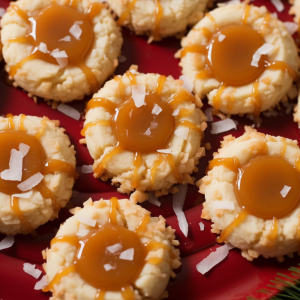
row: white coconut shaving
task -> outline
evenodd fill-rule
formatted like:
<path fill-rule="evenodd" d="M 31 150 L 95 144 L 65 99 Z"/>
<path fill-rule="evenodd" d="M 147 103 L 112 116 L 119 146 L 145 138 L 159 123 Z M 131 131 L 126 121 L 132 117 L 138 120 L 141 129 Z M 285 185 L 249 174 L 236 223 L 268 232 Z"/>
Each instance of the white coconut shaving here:
<path fill-rule="evenodd" d="M 119 258 L 123 260 L 127 260 L 132 261 L 134 256 L 134 248 L 130 248 L 122 252 L 121 253 L 119 257 Z"/>
<path fill-rule="evenodd" d="M 5 13 L 6 12 L 5 8 L 1 7 L 0 8 L 0 17 L 2 17 Z"/>
<path fill-rule="evenodd" d="M 60 41 L 70 42 L 71 40 L 71 36 L 68 35 L 59 40 Z"/>
<path fill-rule="evenodd" d="M 25 157 L 29 151 L 30 150 L 30 146 L 27 145 L 23 143 L 20 143 L 19 146 L 19 150 L 22 154 L 24 158 Z"/>
<path fill-rule="evenodd" d="M 76 234 L 76 236 L 82 237 L 87 235 L 90 231 L 90 230 L 84 228 L 80 228 Z"/>
<path fill-rule="evenodd" d="M 47 276 L 45 274 L 41 279 L 40 281 L 36 282 L 35 286 L 34 287 L 35 290 L 40 290 L 48 284 L 47 280 Z"/>
<path fill-rule="evenodd" d="M 135 105 L 137 108 L 143 106 L 145 103 L 146 87 L 144 85 L 134 84 L 136 85 L 132 85 L 132 97 L 134 101 Z"/>
<path fill-rule="evenodd" d="M 201 222 L 199 223 L 200 229 L 200 231 L 204 231 L 205 225 Z"/>
<path fill-rule="evenodd" d="M 13 194 L 12 197 L 25 198 L 29 198 L 33 193 L 33 191 L 29 191 L 29 192 L 17 194 Z"/>
<path fill-rule="evenodd" d="M 33 175 L 26 180 L 16 186 L 22 191 L 26 191 L 31 189 L 40 183 L 44 177 L 40 172 L 37 172 L 37 173 Z"/>
<path fill-rule="evenodd" d="M 151 193 L 149 194 L 149 198 L 148 200 L 150 203 L 159 207 L 161 206 L 161 202 L 157 199 L 153 193 Z"/>
<path fill-rule="evenodd" d="M 280 1 L 282 0 L 271 0 L 271 2 L 275 7 L 278 12 L 282 12 L 284 10 L 284 6 L 282 2 Z"/>
<path fill-rule="evenodd" d="M 290 186 L 286 186 L 286 184 L 280 192 L 280 194 L 281 194 L 283 198 L 285 198 L 289 192 L 291 188 Z"/>
<path fill-rule="evenodd" d="M 157 150 L 157 152 L 162 153 L 169 154 L 173 153 L 171 151 L 171 149 L 161 149 Z"/>
<path fill-rule="evenodd" d="M 106 248 L 109 252 L 113 254 L 121 250 L 122 249 L 122 245 L 119 243 L 117 243 L 111 246 L 106 247 Z"/>
<path fill-rule="evenodd" d="M 297 24 L 293 22 L 285 22 L 283 23 L 290 34 L 291 35 L 295 34 L 297 31 L 299 27 L 299 24 Z"/>
<path fill-rule="evenodd" d="M 115 268 L 116 267 L 114 267 L 110 264 L 104 264 L 103 266 L 106 271 L 109 271 Z"/>
<path fill-rule="evenodd" d="M 172 116 L 177 116 L 179 113 L 180 109 L 175 109 L 173 112 Z"/>
<path fill-rule="evenodd" d="M 0 243 L 0 250 L 6 249 L 11 247 L 14 243 L 14 237 L 13 235 L 9 235 L 5 237 Z"/>
<path fill-rule="evenodd" d="M 274 47 L 274 45 L 266 43 L 262 45 L 253 55 L 251 63 L 251 66 L 258 67 L 258 64 L 262 55 L 266 55 L 272 51 Z"/>
<path fill-rule="evenodd" d="M 183 211 L 183 206 L 185 201 L 187 189 L 187 184 L 183 184 L 178 186 L 179 191 L 173 195 L 173 209 L 177 217 L 179 225 L 179 227 L 184 235 L 187 237 L 188 233 L 188 223 L 185 215 Z"/>
<path fill-rule="evenodd" d="M 60 103 L 57 108 L 57 110 L 70 117 L 76 120 L 79 120 L 81 115 L 79 111 L 72 107 L 66 104 Z"/>
<path fill-rule="evenodd" d="M 94 172 L 93 167 L 92 165 L 83 165 L 82 168 L 82 173 L 84 174 L 93 173 Z"/>
<path fill-rule="evenodd" d="M 235 208 L 234 203 L 230 201 L 226 200 L 222 201 L 215 201 L 213 204 L 215 209 L 221 209 L 234 210 Z"/>
<path fill-rule="evenodd" d="M 189 130 L 189 128 L 187 127 L 179 126 L 174 132 L 175 135 L 183 139 L 184 140 L 186 140 L 188 136 Z"/>
<path fill-rule="evenodd" d="M 123 55 L 120 55 L 118 58 L 119 63 L 123 63 L 127 61 L 127 57 Z"/>
<path fill-rule="evenodd" d="M 221 42 L 227 37 L 225 35 L 221 34 L 219 34 L 218 39 L 219 42 Z"/>
<path fill-rule="evenodd" d="M 159 115 L 159 114 L 162 110 L 162 109 L 158 104 L 157 106 L 156 102 L 152 110 L 152 114 Z"/>
<path fill-rule="evenodd" d="M 224 120 L 212 123 L 212 128 L 211 132 L 212 134 L 216 134 L 228 131 L 234 129 L 236 130 L 237 128 L 235 122 L 231 119 L 229 118 Z"/>
<path fill-rule="evenodd" d="M 95 226 L 97 222 L 97 221 L 91 218 L 84 215 L 77 215 L 77 218 L 80 223 L 93 227 L 95 227 Z"/>
<path fill-rule="evenodd" d="M 41 42 L 38 47 L 39 51 L 43 53 L 50 53 L 50 51 L 48 49 L 46 44 L 42 42 Z"/>
<path fill-rule="evenodd" d="M 38 277 L 42 274 L 42 270 L 41 272 L 40 270 L 35 268 L 36 266 L 35 264 L 25 263 L 24 262 L 23 267 L 24 272 L 32 276 L 37 279 L 40 278 Z"/>
<path fill-rule="evenodd" d="M 81 21 L 76 21 L 71 27 L 69 31 L 70 34 L 74 36 L 75 39 L 79 40 L 82 33 L 82 30 L 79 25 L 80 24 L 82 23 L 78 23 Z"/>
<path fill-rule="evenodd" d="M 224 246 L 221 246 L 211 253 L 199 263 L 196 266 L 197 271 L 203 275 L 213 268 L 213 267 L 219 263 L 227 257 L 230 249 L 232 248 L 226 244 L 222 245 Z"/>
<path fill-rule="evenodd" d="M 214 108 L 210 107 L 205 110 L 205 114 L 207 118 L 208 123 L 209 122 L 212 122 L 213 121 L 212 110 Z"/>
<path fill-rule="evenodd" d="M 178 78 L 183 81 L 183 83 L 182 87 L 183 87 L 190 92 L 192 92 L 194 85 L 190 78 L 189 77 L 185 75 L 182 75 Z"/>
<path fill-rule="evenodd" d="M 23 158 L 23 154 L 19 151 L 15 149 L 12 149 L 11 152 L 9 164 L 9 169 L 2 171 L 0 175 L 3 180 L 16 181 L 21 181 L 22 179 L 22 174 Z"/>

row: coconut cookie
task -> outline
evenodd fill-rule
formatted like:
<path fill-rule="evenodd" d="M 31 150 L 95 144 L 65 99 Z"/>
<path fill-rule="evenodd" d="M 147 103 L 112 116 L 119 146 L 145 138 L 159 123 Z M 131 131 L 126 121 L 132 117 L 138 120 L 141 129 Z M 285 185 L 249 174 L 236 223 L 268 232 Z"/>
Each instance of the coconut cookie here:
<path fill-rule="evenodd" d="M 155 40 L 159 40 L 163 37 L 177 35 L 182 35 L 186 30 L 187 26 L 195 25 L 203 16 L 209 0 L 167 0 L 169 1 L 161 0 L 150 1 L 136 0 L 108 0 L 109 5 L 119 17 L 118 21 L 118 25 L 124 25 L 128 27 L 138 35 L 145 34 L 149 35 L 149 41 Z"/>
<path fill-rule="evenodd" d="M 112 184 L 118 185 L 118 191 L 122 193 L 129 193 L 136 190 L 135 194 L 137 201 L 147 200 L 148 196 L 143 193 L 146 191 L 156 191 L 156 196 L 165 195 L 175 183 L 194 183 L 190 176 L 198 162 L 200 157 L 204 155 L 204 148 L 200 147 L 204 129 L 206 128 L 205 117 L 201 110 L 195 107 L 195 97 L 181 86 L 182 82 L 162 75 L 154 74 L 145 74 L 139 73 L 135 70 L 130 70 L 122 76 L 117 76 L 112 80 L 108 81 L 103 88 L 99 90 L 87 104 L 86 118 L 82 132 L 89 151 L 94 160 L 94 176 L 103 180 L 112 179 Z"/>
<path fill-rule="evenodd" d="M 109 200 L 101 200 L 94 202 L 90 199 L 84 203 L 84 208 L 74 208 L 74 215 L 62 224 L 56 236 L 51 242 L 51 248 L 46 250 L 43 254 L 47 258 L 47 262 L 44 266 L 47 274 L 48 284 L 42 291 L 52 291 L 54 300 L 72 299 L 76 300 L 83 299 L 87 300 L 102 299 L 128 300 L 141 299 L 161 299 L 167 296 L 166 289 L 170 276 L 175 277 L 173 269 L 180 266 L 179 250 L 175 249 L 173 245 L 179 244 L 174 235 L 175 230 L 170 227 L 165 228 L 165 219 L 161 217 L 151 217 L 150 212 L 130 202 L 126 199 L 120 200 L 114 197 Z"/>
<path fill-rule="evenodd" d="M 16 83 L 31 94 L 56 101 L 67 102 L 77 99 L 82 99 L 85 95 L 96 92 L 103 83 L 113 72 L 118 64 L 117 59 L 120 53 L 122 42 L 121 34 L 115 22 L 103 3 L 95 0 L 58 0 L 54 1 L 48 0 L 33 1 L 29 0 L 19 0 L 11 3 L 1 21 L 2 31 L 1 38 L 3 46 L 3 56 L 6 63 L 6 70 Z"/>
<path fill-rule="evenodd" d="M 211 219 L 213 223 L 211 232 L 219 234 L 217 242 L 229 242 L 242 251 L 242 255 L 250 261 L 261 255 L 267 258 L 272 257 L 282 260 L 282 256 L 291 254 L 299 249 L 299 237 L 300 205 L 299 201 L 300 189 L 300 181 L 299 177 L 300 167 L 300 150 L 296 141 L 280 137 L 276 137 L 260 133 L 250 127 L 245 127 L 246 132 L 240 138 L 235 138 L 230 135 L 225 137 L 220 149 L 215 153 L 214 158 L 209 164 L 207 175 L 200 180 L 200 192 L 204 194 L 206 200 L 202 214 L 202 218 Z"/>
<path fill-rule="evenodd" d="M 58 122 L 52 121 L 45 117 L 43 118 L 22 115 L 18 116 L 8 115 L 6 118 L 0 117 L 0 142 L 1 142 L 0 153 L 0 232 L 12 235 L 19 233 L 27 234 L 34 231 L 34 229 L 50 220 L 56 218 L 61 207 L 64 207 L 72 195 L 72 188 L 77 175 L 75 168 L 75 154 L 74 147 L 70 145 L 70 141 L 67 135 L 63 134 L 64 129 L 58 127 Z"/>
<path fill-rule="evenodd" d="M 275 106 L 280 100 L 284 99 L 291 88 L 293 81 L 298 81 L 299 62 L 296 45 L 283 23 L 270 13 L 263 7 L 257 7 L 250 5 L 242 4 L 232 5 L 234 4 L 220 7 L 210 12 L 199 22 L 193 28 L 186 37 L 182 39 L 182 49 L 175 55 L 181 58 L 182 71 L 194 84 L 194 92 L 201 98 L 207 97 L 210 105 L 227 114 L 251 113 L 256 115 Z"/>

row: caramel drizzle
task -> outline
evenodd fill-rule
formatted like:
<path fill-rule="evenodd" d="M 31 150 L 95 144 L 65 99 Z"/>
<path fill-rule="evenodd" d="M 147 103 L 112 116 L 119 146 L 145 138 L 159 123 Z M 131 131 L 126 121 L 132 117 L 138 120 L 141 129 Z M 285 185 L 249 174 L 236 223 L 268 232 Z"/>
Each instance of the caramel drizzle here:
<path fill-rule="evenodd" d="M 287 149 L 287 144 L 286 139 L 283 139 L 282 142 L 283 142 L 280 152 L 280 156 L 283 157 L 284 157 L 285 154 Z"/>
<path fill-rule="evenodd" d="M 171 169 L 174 176 L 178 182 L 182 182 L 181 176 L 177 169 L 172 155 L 167 153 L 167 155 L 159 153 L 156 159 L 150 169 L 151 171 L 151 184 L 154 185 L 156 170 L 162 162 L 167 161 Z M 106 164 L 113 156 L 125 150 L 118 144 L 107 152 L 94 170 L 94 177 L 99 178 L 105 172 Z M 111 118 L 117 106 L 109 100 L 105 98 L 92 98 L 87 105 L 87 111 L 92 108 L 102 107 L 109 111 L 111 115 Z M 180 104 L 185 101 L 194 102 L 194 96 L 184 89 L 180 89 L 168 103 L 175 109 Z M 139 176 L 138 171 L 143 162 L 141 154 L 135 151 L 133 163 L 133 172 L 132 187 L 136 189 L 138 186 L 138 178 Z M 106 120 L 94 121 L 87 123 L 81 131 L 81 135 L 85 136 L 89 128 L 96 125 L 107 126 L 111 126 L 111 120 Z M 178 126 L 183 126 L 200 132 L 203 137 L 203 134 L 201 127 L 194 124 L 188 120 L 176 120 L 175 125 Z M 125 86 L 121 77 L 115 75 L 114 79 L 118 84 L 119 96 L 125 100 Z M 158 78 L 155 90 L 158 95 L 162 94 L 163 87 L 166 80 L 165 76 L 162 75 Z M 179 113 L 176 117 L 176 119 L 180 119 L 187 116 L 193 112 L 187 109 L 180 109 Z M 131 85 L 136 84 L 136 80 L 135 75 L 128 71 L 124 74 L 129 78 Z"/>
<path fill-rule="evenodd" d="M 10 206 L 15 215 L 18 217 L 21 223 L 26 229 L 29 232 L 33 232 L 33 229 L 31 225 L 24 216 L 19 206 L 19 198 L 12 195 L 10 199 Z"/>
<path fill-rule="evenodd" d="M 35 44 L 34 38 L 30 35 L 25 36 L 11 39 L 7 42 L 30 43 L 34 48 L 31 53 L 24 58 L 19 62 L 14 65 L 10 66 L 9 74 L 12 78 L 15 76 L 19 68 L 20 68 L 28 61 L 38 58 L 37 54 L 38 48 L 34 46 Z M 96 78 L 90 67 L 86 66 L 81 60 L 75 65 L 82 70 L 91 86 L 92 91 L 96 92 L 98 88 L 98 83 Z M 91 3 L 87 13 L 89 20 L 93 19 L 104 7 L 104 4 L 100 3 Z M 28 14 L 16 5 L 11 5 L 12 8 L 27 24 L 31 26 L 31 22 L 29 20 Z M 77 6 L 77 0 L 70 0 L 68 5 L 72 7 Z M 56 3 L 56 1 L 52 1 L 52 4 Z M 43 53 L 42 57 L 45 55 Z"/>
<path fill-rule="evenodd" d="M 271 230 L 268 236 L 268 242 L 269 242 L 268 246 L 271 247 L 273 246 L 277 236 L 278 230 L 278 222 L 277 218 L 274 217 L 272 220 L 272 225 Z"/>
<path fill-rule="evenodd" d="M 46 286 L 42 288 L 42 291 L 45 292 L 53 291 L 55 284 L 57 284 L 61 281 L 62 277 L 66 276 L 71 273 L 76 273 L 76 261 L 71 266 L 60 269 L 52 279 Z M 172 251 L 172 250 L 169 246 L 159 242 L 155 241 L 149 241 L 143 245 L 145 250 L 147 254 L 145 257 L 149 254 L 148 253 L 157 249 L 164 249 L 169 253 L 170 259 L 175 259 L 176 255 Z M 117 215 L 119 204 L 117 197 L 111 197 L 109 205 L 109 209 L 108 224 L 117 224 Z M 62 236 L 56 237 L 51 240 L 51 247 L 56 243 L 60 242 L 64 242 L 76 247 L 78 251 L 80 243 L 81 238 L 75 235 L 73 236 Z M 141 220 L 135 228 L 135 232 L 141 236 L 146 230 L 147 225 L 151 219 L 150 214 L 146 214 Z M 120 291 L 123 299 L 126 300 L 134 300 L 134 292 L 131 285 L 123 286 Z M 157 264 L 161 263 L 164 259 L 154 257 L 147 259 L 145 258 L 145 263 L 153 264 Z M 106 291 L 104 290 L 97 289 L 95 300 L 103 300 L 105 296 Z"/>
<path fill-rule="evenodd" d="M 290 76 L 297 82 L 300 80 L 299 76 L 296 71 L 292 68 L 286 63 L 281 61 L 266 61 L 265 64 L 266 69 L 271 70 L 276 70 L 287 71 Z M 189 53 L 199 54 L 207 56 L 207 44 L 205 45 L 190 44 L 181 50 L 180 55 L 181 59 Z M 252 92 L 252 96 L 254 103 L 254 114 L 259 115 L 261 108 L 261 101 L 258 90 L 259 81 L 258 79 L 253 83 Z M 221 103 L 221 96 L 223 92 L 226 87 L 222 82 L 219 87 L 212 100 L 215 108 L 219 110 Z M 206 65 L 205 68 L 196 74 L 196 79 L 202 80 L 214 77 L 210 69 Z M 242 24 L 247 26 L 247 21 L 250 14 L 251 9 L 251 5 L 246 5 L 244 11 L 242 15 Z M 260 32 L 263 37 L 270 20 L 270 14 L 268 13 L 264 18 L 260 28 Z M 204 36 L 209 40 L 210 40 L 213 34 L 208 28 L 204 27 L 195 30 L 201 30 Z M 211 14 L 207 13 L 206 16 L 211 20 L 215 27 L 215 31 L 216 30 L 220 29 L 217 23 Z M 227 108 L 230 113 L 233 105 L 233 94 L 231 94 L 230 99 L 227 104 Z"/>

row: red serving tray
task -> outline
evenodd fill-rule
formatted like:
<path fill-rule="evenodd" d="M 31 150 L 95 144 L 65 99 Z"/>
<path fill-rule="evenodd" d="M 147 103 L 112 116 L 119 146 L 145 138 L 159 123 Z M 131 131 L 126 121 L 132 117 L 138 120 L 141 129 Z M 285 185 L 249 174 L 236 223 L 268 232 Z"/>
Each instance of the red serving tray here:
<path fill-rule="evenodd" d="M 298 255 L 293 258 L 286 258 L 285 262 L 279 263 L 274 259 L 257 258 L 254 262 L 249 262 L 241 256 L 238 249 L 231 250 L 227 258 L 204 276 L 196 271 L 196 264 L 217 248 L 216 236 L 210 232 L 210 222 L 200 218 L 204 197 L 198 193 L 197 187 L 189 186 L 184 208 L 189 225 L 189 233 L 186 239 L 180 230 L 172 208 L 172 196 L 160 197 L 162 204 L 160 208 L 148 203 L 141 205 L 151 211 L 153 216 L 163 215 L 167 219 L 167 224 L 176 229 L 176 235 L 180 242 L 180 249 L 182 256 L 182 266 L 176 271 L 177 277 L 171 280 L 168 287 L 169 299 L 210 300 L 222 300 L 226 299 L 237 300 L 244 299 L 248 296 L 253 296 L 259 299 L 267 299 L 277 291 L 271 288 L 267 294 L 258 291 L 266 287 L 278 272 L 288 274 L 288 267 L 298 265 L 300 259 Z M 43 260 L 41 251 L 49 246 L 51 239 L 55 236 L 60 224 L 71 216 L 67 209 L 62 209 L 57 220 L 51 221 L 37 229 L 38 235 L 35 239 L 29 235 L 19 235 L 15 237 L 15 243 L 11 248 L 0 251 L 0 300 L 44 300 L 49 298 L 52 294 L 34 290 L 34 285 L 38 281 L 23 271 L 23 263 L 27 262 L 37 264 L 37 268 L 42 269 Z M 75 147 L 78 168 L 85 164 L 91 164 L 92 160 L 85 145 L 79 144 L 80 132 L 83 126 L 83 120 L 76 121 L 53 109 L 41 100 L 36 104 L 27 95 L 25 91 L 12 87 L 8 83 L 3 61 L 0 65 L 0 112 L 3 116 L 9 113 L 16 115 L 22 114 L 48 117 L 55 120 L 59 120 L 61 125 L 66 131 Z M 180 48 L 180 41 L 174 38 L 167 38 L 160 42 L 147 43 L 147 38 L 135 35 L 123 28 L 124 45 L 123 54 L 128 59 L 118 67 L 115 74 L 122 74 L 133 64 L 139 65 L 139 72 L 154 72 L 179 78 L 181 71 L 177 61 L 174 57 L 175 52 Z M 95 178 L 90 174 L 81 174 L 75 185 L 74 189 L 80 194 L 70 200 L 78 206 L 90 197 L 94 200 L 116 196 L 120 198 L 127 197 L 116 192 L 116 188 L 110 185 L 110 182 L 103 182 Z M 286 114 L 283 106 L 277 117 L 262 117 L 262 124 L 258 131 L 274 135 L 279 135 L 300 141 L 300 134 L 297 124 L 293 122 L 292 113 Z M 211 125 L 206 129 L 204 142 L 209 142 L 212 147 L 205 158 L 200 159 L 199 172 L 195 175 L 198 181 L 204 175 L 204 171 L 213 153 L 217 150 L 224 135 L 231 134 L 237 137 L 243 133 L 245 125 L 252 125 L 253 122 L 245 118 L 234 117 L 238 122 L 238 130 L 233 130 L 224 134 L 214 135 L 210 134 Z M 288 15 L 289 6 L 286 0 L 284 12 L 277 14 L 282 21 L 292 21 L 292 17 Z M 268 0 L 257 0 L 252 3 L 259 6 L 266 5 L 271 12 L 277 11 Z M 83 113 L 86 101 L 77 101 L 73 106 Z M 9 0 L 0 0 L 0 7 L 6 8 L 9 4 Z M 200 231 L 199 224 L 201 220 L 205 225 L 205 231 Z M 0 233 L 0 241 L 6 236 Z"/>

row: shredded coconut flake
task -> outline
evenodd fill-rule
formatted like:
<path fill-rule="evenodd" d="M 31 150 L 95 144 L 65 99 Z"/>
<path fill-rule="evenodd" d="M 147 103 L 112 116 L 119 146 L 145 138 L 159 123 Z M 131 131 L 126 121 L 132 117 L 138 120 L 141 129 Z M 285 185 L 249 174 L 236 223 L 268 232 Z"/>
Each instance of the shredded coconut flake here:
<path fill-rule="evenodd" d="M 87 216 L 83 215 L 77 215 L 77 217 L 78 221 L 86 225 L 93 227 L 95 226 L 97 222 L 95 222 L 97 221 Z"/>
<path fill-rule="evenodd" d="M 179 126 L 174 132 L 175 135 L 185 140 L 187 139 L 189 131 L 189 128 L 187 127 Z"/>
<path fill-rule="evenodd" d="M 265 43 L 255 52 L 252 58 L 251 65 L 251 66 L 258 67 L 258 63 L 261 57 L 261 55 L 265 55 L 271 52 L 274 47 L 272 44 Z"/>
<path fill-rule="evenodd" d="M 119 243 L 117 243 L 111 246 L 106 247 L 106 248 L 109 252 L 113 254 L 121 250 L 122 249 L 122 245 Z"/>
<path fill-rule="evenodd" d="M 84 228 L 80 228 L 76 234 L 76 236 L 82 237 L 87 235 L 90 231 L 89 230 Z"/>
<path fill-rule="evenodd" d="M 23 158 L 23 154 L 15 149 L 12 149 L 11 152 L 9 164 L 9 169 L 7 169 L 1 172 L 1 177 L 3 180 L 16 181 L 21 181 L 22 179 L 22 172 Z"/>
<path fill-rule="evenodd" d="M 227 37 L 225 35 L 221 34 L 219 34 L 218 39 L 219 42 L 221 42 Z"/>
<path fill-rule="evenodd" d="M 27 154 L 30 148 L 31 147 L 23 143 L 20 143 L 19 146 L 19 150 L 22 154 L 24 158 Z"/>
<path fill-rule="evenodd" d="M 5 237 L 0 243 L 0 250 L 6 249 L 11 247 L 14 243 L 14 237 L 13 235 L 9 235 Z"/>
<path fill-rule="evenodd" d="M 284 22 L 284 24 L 290 34 L 291 35 L 295 34 L 297 31 L 299 26 L 300 25 L 293 22 Z"/>
<path fill-rule="evenodd" d="M 150 203 L 159 207 L 161 206 L 161 202 L 155 197 L 153 193 L 150 193 L 149 196 L 149 200 L 148 200 Z"/>
<path fill-rule="evenodd" d="M 231 119 L 230 120 L 229 118 L 224 120 L 212 123 L 212 128 L 211 132 L 212 134 L 216 134 L 228 131 L 232 129 L 237 129 L 235 122 Z"/>
<path fill-rule="evenodd" d="M 79 120 L 80 118 L 80 112 L 75 109 L 72 107 L 68 105 L 62 103 L 61 102 L 57 108 L 57 110 L 70 117 L 76 120 Z"/>
<path fill-rule="evenodd" d="M 41 182 L 44 177 L 40 172 L 37 172 L 37 173 L 33 175 L 26 180 L 16 186 L 22 191 L 26 191 L 29 190 L 37 185 Z"/>
<path fill-rule="evenodd" d="M 145 103 L 146 87 L 144 85 L 134 84 L 136 85 L 132 85 L 132 97 L 134 101 L 135 105 L 137 108 L 143 106 Z"/>
<path fill-rule="evenodd" d="M 2 17 L 5 13 L 6 12 L 5 8 L 1 7 L 0 8 L 0 17 Z"/>
<path fill-rule="evenodd" d="M 48 284 L 46 275 L 44 275 L 41 279 L 40 281 L 36 282 L 35 286 L 34 287 L 35 290 L 40 290 Z"/>
<path fill-rule="evenodd" d="M 153 106 L 152 114 L 159 115 L 159 114 L 162 110 L 162 108 L 158 105 L 155 103 L 154 108 Z"/>
<path fill-rule="evenodd" d="M 123 260 L 127 260 L 132 261 L 134 256 L 134 248 L 130 248 L 122 252 L 121 253 L 119 257 L 119 258 Z"/>
<path fill-rule="evenodd" d="M 227 244 L 224 245 L 216 249 L 216 251 L 211 253 L 199 263 L 196 266 L 198 272 L 204 275 L 206 273 L 216 265 L 226 258 L 229 252 L 230 248 Z"/>
<path fill-rule="evenodd" d="M 183 84 L 182 87 L 183 87 L 190 92 L 192 92 L 194 84 L 193 83 L 190 78 L 185 75 L 182 75 L 178 78 L 181 80 L 183 80 Z"/>
<path fill-rule="evenodd" d="M 179 113 L 180 109 L 175 109 L 173 112 L 172 116 L 177 116 Z"/>
<path fill-rule="evenodd" d="M 84 174 L 93 173 L 94 172 L 93 167 L 92 165 L 83 165 L 82 168 L 82 173 Z"/>
<path fill-rule="evenodd" d="M 38 269 L 35 269 L 36 264 L 25 263 L 24 262 L 23 267 L 24 272 L 32 276 L 37 279 L 42 273 L 43 272 Z"/>
<path fill-rule="evenodd" d="M 187 189 L 187 184 L 183 184 L 183 185 L 178 186 L 179 191 L 173 195 L 173 209 L 177 217 L 179 225 L 179 227 L 184 235 L 187 237 L 188 233 L 188 223 L 185 215 L 183 211 L 183 207 L 185 200 Z"/>
<path fill-rule="evenodd" d="M 204 227 L 205 227 L 203 223 L 201 222 L 199 223 L 200 229 L 200 231 L 204 231 Z"/>
<path fill-rule="evenodd" d="M 70 42 L 71 41 L 71 37 L 68 35 L 63 38 L 58 41 L 61 41 Z"/>
<path fill-rule="evenodd" d="M 124 55 L 120 55 L 118 58 L 119 63 L 123 63 L 127 61 L 127 59 Z"/>
<path fill-rule="evenodd" d="M 45 43 L 41 42 L 38 47 L 39 51 L 43 53 L 49 53 L 51 52 L 47 49 L 47 45 Z"/>
<path fill-rule="evenodd" d="M 75 39 L 79 40 L 82 33 L 82 30 L 79 25 L 80 24 L 82 23 L 77 23 L 81 21 L 76 21 L 71 27 L 69 31 L 71 35 L 73 35 Z"/>
<path fill-rule="evenodd" d="M 286 186 L 286 184 L 280 192 L 280 194 L 281 194 L 283 198 L 285 198 L 289 192 L 291 188 L 290 186 Z"/>
<path fill-rule="evenodd" d="M 157 152 L 163 153 L 170 154 L 172 153 L 170 149 L 159 149 L 161 150 L 157 150 Z"/>
<path fill-rule="evenodd" d="M 115 268 L 111 265 L 109 264 L 104 264 L 104 266 L 103 266 L 106 271 L 110 271 L 111 270 Z"/>
<path fill-rule="evenodd" d="M 284 6 L 282 2 L 280 1 L 282 0 L 271 0 L 271 3 L 274 5 L 278 12 L 282 12 L 284 10 Z"/>
<path fill-rule="evenodd" d="M 208 123 L 209 122 L 212 122 L 213 120 L 212 112 L 212 108 L 210 108 L 212 107 L 208 108 L 205 110 L 205 114 L 207 118 Z"/>
<path fill-rule="evenodd" d="M 33 193 L 33 191 L 29 191 L 29 192 L 17 194 L 13 194 L 12 197 L 27 198 L 29 198 Z"/>
<path fill-rule="evenodd" d="M 213 203 L 215 209 L 221 209 L 234 210 L 235 208 L 234 203 L 230 201 L 225 200 L 223 201 L 215 201 L 214 204 Z"/>

